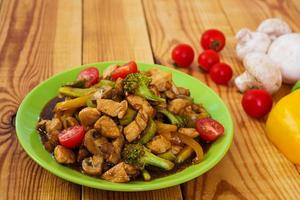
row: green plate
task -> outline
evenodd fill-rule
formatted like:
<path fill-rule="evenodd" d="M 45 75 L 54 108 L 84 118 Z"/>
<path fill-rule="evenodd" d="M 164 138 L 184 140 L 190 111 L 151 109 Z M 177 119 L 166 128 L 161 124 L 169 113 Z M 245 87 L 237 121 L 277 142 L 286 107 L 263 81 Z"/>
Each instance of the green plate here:
<path fill-rule="evenodd" d="M 233 135 L 233 123 L 229 112 L 222 100 L 208 87 L 196 79 L 188 75 L 173 69 L 158 65 L 150 64 L 138 63 L 139 70 L 147 70 L 154 67 L 157 67 L 164 71 L 168 71 L 172 73 L 174 82 L 178 85 L 190 89 L 192 95 L 197 103 L 202 103 L 212 116 L 215 119 L 222 123 L 225 128 L 225 134 L 216 141 L 209 149 L 201 163 L 191 166 L 175 174 L 147 182 L 138 181 L 134 181 L 127 183 L 113 183 L 103 180 L 85 175 L 68 167 L 58 164 L 44 148 L 40 140 L 39 134 L 35 129 L 39 116 L 40 112 L 47 102 L 58 94 L 58 88 L 66 82 L 74 80 L 82 69 L 88 66 L 97 66 L 101 72 L 108 66 L 115 63 L 125 63 L 124 62 L 106 62 L 84 65 L 59 74 L 52 77 L 42 83 L 33 89 L 25 98 L 19 108 L 16 119 L 16 128 L 19 141 L 29 156 L 40 165 L 52 173 L 64 179 L 78 184 L 100 189 L 118 191 L 142 191 L 160 189 L 180 184 L 197 177 L 206 172 L 217 164 L 221 160 L 228 150 L 232 141 Z"/>

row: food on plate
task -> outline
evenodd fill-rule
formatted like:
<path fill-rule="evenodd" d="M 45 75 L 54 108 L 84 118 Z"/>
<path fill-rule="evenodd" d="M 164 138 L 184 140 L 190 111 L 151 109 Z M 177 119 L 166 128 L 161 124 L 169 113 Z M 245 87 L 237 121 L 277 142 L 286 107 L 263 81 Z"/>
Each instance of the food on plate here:
<path fill-rule="evenodd" d="M 249 90 L 243 94 L 242 102 L 242 106 L 245 112 L 250 116 L 254 118 L 259 118 L 264 116 L 268 113 L 269 113 L 272 107 L 272 97 L 266 90 L 260 89 L 253 89 Z"/>
<path fill-rule="evenodd" d="M 247 28 L 243 28 L 237 32 L 235 37 L 237 41 L 236 50 L 237 57 L 241 60 L 243 60 L 246 55 L 253 52 L 257 52 L 266 53 L 271 43 L 271 39 L 269 37 L 266 33 L 258 32 L 253 32 L 249 29 Z"/>
<path fill-rule="evenodd" d="M 196 129 L 199 133 L 200 138 L 201 138 L 206 141 L 212 141 L 216 140 L 219 136 L 223 135 L 224 131 L 224 128 L 220 123 L 213 119 L 209 118 L 201 118 L 203 119 L 198 119 L 196 122 Z"/>
<path fill-rule="evenodd" d="M 210 49 L 215 51 L 218 52 L 222 50 L 224 48 L 226 41 L 224 34 L 219 30 L 215 29 L 207 29 L 201 36 L 200 43 L 203 49 L 206 50 Z"/>
<path fill-rule="evenodd" d="M 91 67 L 86 69 L 82 71 L 81 71 L 77 78 L 78 81 L 83 81 L 84 83 L 84 87 L 89 87 L 95 84 L 99 81 L 99 74 L 98 69 L 94 67 Z"/>
<path fill-rule="evenodd" d="M 268 117 L 266 125 L 266 132 L 268 137 L 273 144 L 291 161 L 296 164 L 300 165 L 300 119 L 299 110 L 300 88 L 291 93 L 281 99 L 274 107 L 271 111 Z"/>
<path fill-rule="evenodd" d="M 198 163 L 202 161 L 205 151 L 213 141 L 224 134 L 224 127 L 219 123 L 211 118 L 209 114 L 202 105 L 195 103 L 187 88 L 179 87 L 174 84 L 171 73 L 154 68 L 147 71 L 139 71 L 136 63 L 132 61 L 121 66 L 117 65 L 110 65 L 101 78 L 97 68 L 93 67 L 88 68 L 79 73 L 78 79 L 72 83 L 63 85 L 58 89 L 59 95 L 49 102 L 44 108 L 37 126 L 45 149 L 52 153 L 58 163 L 72 167 L 81 171 L 82 173 L 118 183 L 142 179 L 146 181 L 176 172 L 194 163 Z M 84 84 L 73 84 L 78 80 L 83 81 Z"/>
<path fill-rule="evenodd" d="M 199 67 L 203 70 L 207 72 L 209 72 L 210 68 L 215 64 L 219 62 L 220 62 L 220 58 L 217 52 L 211 49 L 203 51 L 200 55 L 199 53 L 198 61 Z"/>
<path fill-rule="evenodd" d="M 217 63 L 211 67 L 210 71 L 209 71 L 211 79 L 212 79 L 215 83 L 220 84 L 226 85 L 231 79 L 233 74 L 233 72 L 231 68 L 228 64 L 224 63 Z"/>
<path fill-rule="evenodd" d="M 114 80 L 117 80 L 119 78 L 125 78 L 128 74 L 132 73 L 136 73 L 137 71 L 137 66 L 135 62 L 134 61 L 130 61 L 130 62 L 114 69 L 111 74 L 111 78 Z"/>
<path fill-rule="evenodd" d="M 240 75 L 235 78 L 235 84 L 240 92 L 244 92 L 249 89 L 256 88 L 264 89 L 268 91 L 268 92 L 272 94 L 276 92 L 280 89 L 282 83 L 282 79 L 280 70 L 276 63 L 271 60 L 265 53 L 255 52 L 247 54 L 243 61 L 244 66 L 246 71 Z"/>
<path fill-rule="evenodd" d="M 299 63 L 300 53 L 300 34 L 298 33 L 289 33 L 291 34 L 286 34 L 281 36 L 274 40 L 272 44 L 270 46 L 268 52 L 268 56 L 277 64 L 281 71 L 282 75 L 283 82 L 290 84 L 293 84 L 300 79 L 300 67 Z"/>
<path fill-rule="evenodd" d="M 172 51 L 172 55 L 171 53 L 172 59 L 177 66 L 181 67 L 186 68 L 190 66 L 194 59 L 194 51 L 192 47 L 190 45 L 186 44 L 178 44 L 177 47 L 176 45 Z"/>
<path fill-rule="evenodd" d="M 259 32 L 267 34 L 271 40 L 275 40 L 278 37 L 282 35 L 287 34 L 292 32 L 290 26 L 286 22 L 281 19 L 277 18 L 270 18 L 261 22 L 256 31 Z"/>

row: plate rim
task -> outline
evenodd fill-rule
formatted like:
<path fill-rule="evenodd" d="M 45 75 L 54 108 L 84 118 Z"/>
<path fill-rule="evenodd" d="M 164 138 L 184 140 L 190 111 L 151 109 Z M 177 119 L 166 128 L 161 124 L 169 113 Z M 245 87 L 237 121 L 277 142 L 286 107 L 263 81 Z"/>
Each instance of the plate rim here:
<path fill-rule="evenodd" d="M 18 140 L 22 147 L 25 151 L 35 162 L 48 171 L 53 174 L 63 179 L 79 185 L 87 186 L 93 188 L 106 190 L 113 191 L 134 192 L 141 191 L 147 191 L 161 189 L 170 187 L 181 184 L 188 181 L 198 177 L 208 171 L 215 166 L 219 162 L 220 162 L 228 151 L 232 143 L 234 133 L 233 128 L 234 128 L 231 114 L 228 108 L 224 102 L 219 96 L 219 95 L 204 83 L 198 79 L 194 77 L 173 68 L 172 68 L 157 64 L 146 63 L 136 61 L 137 65 L 144 65 L 156 67 L 166 69 L 173 72 L 174 71 L 184 76 L 187 76 L 202 85 L 206 89 L 210 91 L 223 105 L 225 108 L 225 114 L 229 116 L 229 124 L 227 132 L 227 140 L 229 140 L 224 147 L 223 146 L 224 150 L 216 156 L 210 159 L 208 164 L 206 164 L 210 166 L 202 170 L 196 171 L 187 175 L 183 177 L 178 178 L 174 180 L 164 181 L 166 184 L 162 186 L 161 183 L 154 185 L 143 185 L 140 187 L 134 187 L 134 185 L 129 183 L 113 183 L 109 182 L 107 186 L 104 184 L 97 185 L 93 185 L 93 182 L 83 179 L 79 180 L 70 175 L 62 173 L 59 171 L 51 171 L 51 166 L 47 164 L 41 160 L 35 157 L 34 153 L 27 149 L 26 145 L 24 140 L 20 139 L 21 135 L 21 128 L 19 124 L 21 114 L 25 108 L 24 106 L 31 95 L 33 95 L 37 89 L 47 82 L 61 75 L 66 74 L 74 70 L 77 70 L 86 67 L 96 65 L 105 65 L 106 67 L 113 64 L 119 64 L 126 63 L 126 61 L 117 60 L 119 61 L 111 61 L 90 63 L 86 64 L 80 65 L 53 75 L 45 80 L 41 82 L 30 91 L 25 97 L 22 101 L 18 109 L 16 117 L 16 132 Z M 112 187 L 113 184 L 117 187 Z"/>

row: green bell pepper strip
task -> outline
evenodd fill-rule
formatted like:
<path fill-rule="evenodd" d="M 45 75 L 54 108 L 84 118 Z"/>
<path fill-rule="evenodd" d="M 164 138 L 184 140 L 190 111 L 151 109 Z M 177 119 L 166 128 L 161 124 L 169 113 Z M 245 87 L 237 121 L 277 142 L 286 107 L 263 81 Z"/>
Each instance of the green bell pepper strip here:
<path fill-rule="evenodd" d="M 148 143 L 154 136 L 156 132 L 157 128 L 156 123 L 151 119 L 150 119 L 148 124 L 140 140 L 139 139 L 139 143 L 144 144 Z"/>

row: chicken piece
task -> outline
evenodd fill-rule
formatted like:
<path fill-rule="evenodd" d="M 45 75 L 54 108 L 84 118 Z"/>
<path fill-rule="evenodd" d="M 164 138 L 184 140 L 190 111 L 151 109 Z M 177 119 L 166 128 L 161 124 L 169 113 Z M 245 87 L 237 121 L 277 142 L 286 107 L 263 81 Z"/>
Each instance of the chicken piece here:
<path fill-rule="evenodd" d="M 63 164 L 70 164 L 75 163 L 76 159 L 76 157 L 73 151 L 63 146 L 59 145 L 57 145 L 54 150 L 54 157 L 57 162 Z"/>
<path fill-rule="evenodd" d="M 171 152 L 175 155 L 176 155 L 184 148 L 182 146 L 178 145 L 176 145 L 172 144 L 171 148 Z"/>
<path fill-rule="evenodd" d="M 132 165 L 128 164 L 125 163 L 125 170 L 127 174 L 131 177 L 134 177 L 138 175 L 140 171 L 138 168 Z"/>
<path fill-rule="evenodd" d="M 103 157 L 100 155 L 94 155 L 94 156 L 86 158 L 82 161 L 82 168 L 85 173 L 91 175 L 100 175 L 102 172 L 103 165 L 104 161 Z"/>
<path fill-rule="evenodd" d="M 59 144 L 58 137 L 59 132 L 62 128 L 62 124 L 60 120 L 58 118 L 54 118 L 51 120 L 42 120 L 38 123 L 37 127 L 40 133 L 46 137 L 43 137 L 43 144 L 46 150 L 50 152 L 53 152 L 54 149 L 57 144 Z"/>
<path fill-rule="evenodd" d="M 176 94 L 171 90 L 168 90 L 163 93 L 165 94 L 167 98 L 171 99 L 175 99 L 176 98 Z"/>
<path fill-rule="evenodd" d="M 163 123 L 159 121 L 154 122 L 156 123 L 157 127 L 157 132 L 158 134 L 168 132 L 175 132 L 177 131 L 177 127 L 176 125 L 168 124 Z"/>
<path fill-rule="evenodd" d="M 125 100 L 124 100 L 120 102 L 121 105 L 119 110 L 118 117 L 120 119 L 122 119 L 125 115 L 127 111 L 128 107 L 128 102 Z"/>
<path fill-rule="evenodd" d="M 149 116 L 153 116 L 154 114 L 154 110 L 147 100 L 145 98 L 138 96 L 133 95 L 129 95 L 128 97 L 127 95 L 127 100 L 132 107 L 136 110 L 144 109 L 142 110 Z"/>
<path fill-rule="evenodd" d="M 104 86 L 100 87 L 98 91 L 94 93 L 93 97 L 95 100 L 98 99 L 108 99 L 112 98 L 113 92 L 113 88 L 110 86 Z"/>
<path fill-rule="evenodd" d="M 115 122 L 110 118 L 107 116 L 103 116 L 99 118 L 94 125 L 94 128 L 98 131 L 105 137 L 111 138 L 113 139 L 119 137 L 120 135 L 121 134 L 119 129 Z"/>
<path fill-rule="evenodd" d="M 155 136 L 151 141 L 147 143 L 147 147 L 153 152 L 156 154 L 164 153 L 165 152 L 169 149 L 171 148 L 171 144 L 169 140 L 168 140 L 164 137 L 161 135 L 157 135 L 159 136 Z"/>
<path fill-rule="evenodd" d="M 102 175 L 101 177 L 106 180 L 112 182 L 118 183 L 122 183 L 130 181 L 130 179 L 127 173 L 126 172 L 125 167 L 125 163 L 123 162 L 121 162 L 110 169 L 103 174 Z"/>
<path fill-rule="evenodd" d="M 179 95 L 190 96 L 190 90 L 182 87 L 177 87 L 177 89 L 179 93 Z"/>
<path fill-rule="evenodd" d="M 194 138 L 198 136 L 199 134 L 196 130 L 195 128 L 179 128 L 178 131 L 180 134 L 183 134 L 192 138 Z"/>
<path fill-rule="evenodd" d="M 81 146 L 78 151 L 77 158 L 77 162 L 80 162 L 84 159 L 90 156 L 91 155 L 89 151 L 83 146 Z"/>
<path fill-rule="evenodd" d="M 118 102 L 108 99 L 98 99 L 97 102 L 97 109 L 102 112 L 112 117 L 114 117 L 118 116 L 119 119 L 123 118 L 124 114 L 125 115 L 128 108 L 128 104 L 126 100 L 121 101 L 123 102 Z"/>
<path fill-rule="evenodd" d="M 157 89 L 161 92 L 165 91 L 171 88 L 172 86 L 172 74 L 169 72 L 162 71 L 156 68 L 154 68 L 150 70 L 149 71 L 151 75 L 152 80 L 150 84 L 156 86 Z"/>
<path fill-rule="evenodd" d="M 51 120 L 47 120 L 45 125 L 46 127 L 46 132 L 49 133 L 54 130 L 60 131 L 63 128 L 62 123 L 59 118 L 54 118 Z"/>
<path fill-rule="evenodd" d="M 149 117 L 148 116 L 144 111 L 145 110 L 139 110 L 139 111 L 134 121 L 133 121 L 124 128 L 124 134 L 128 142 L 131 142 L 137 138 L 145 128 L 146 128 Z"/>
<path fill-rule="evenodd" d="M 161 133 L 157 133 L 157 134 L 162 136 L 166 138 L 167 140 L 171 141 L 172 137 L 172 136 L 171 132 L 159 132 Z"/>
<path fill-rule="evenodd" d="M 115 164 L 117 164 L 119 161 L 121 157 L 121 151 L 125 142 L 124 136 L 121 134 L 120 136 L 113 141 L 112 140 L 113 150 L 111 154 L 110 154 L 108 158 L 108 162 Z"/>
<path fill-rule="evenodd" d="M 47 151 L 52 152 L 53 152 L 53 151 L 56 146 L 57 145 L 59 144 L 58 135 L 59 135 L 59 131 L 55 130 L 54 130 L 50 132 L 46 132 L 46 136 L 47 140 L 44 143 L 44 145 Z"/>
<path fill-rule="evenodd" d="M 190 100 L 177 98 L 178 99 L 175 99 L 169 102 L 168 106 L 168 110 L 174 113 L 175 114 L 179 114 L 180 111 L 186 107 L 192 104 L 192 102 Z"/>
<path fill-rule="evenodd" d="M 80 121 L 83 126 L 88 126 L 92 125 L 98 120 L 101 115 L 101 113 L 95 108 L 87 107 L 85 108 L 80 111 L 78 116 L 79 116 Z"/>

